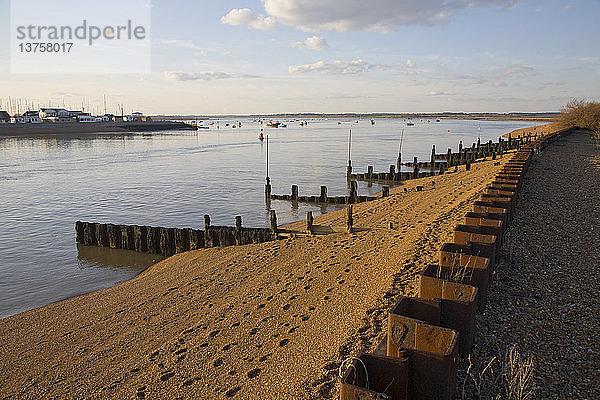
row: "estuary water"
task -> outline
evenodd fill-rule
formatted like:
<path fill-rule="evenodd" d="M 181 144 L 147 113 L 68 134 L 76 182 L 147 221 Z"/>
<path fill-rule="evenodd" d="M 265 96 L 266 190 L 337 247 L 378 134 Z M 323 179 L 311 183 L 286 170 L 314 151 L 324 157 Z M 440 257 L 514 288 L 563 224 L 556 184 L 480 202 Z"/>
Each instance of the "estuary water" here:
<path fill-rule="evenodd" d="M 482 141 L 497 140 L 503 134 L 515 129 L 536 125 L 532 122 L 452 120 L 413 120 L 415 126 L 407 126 L 404 119 L 376 119 L 374 126 L 367 120 L 322 119 L 309 121 L 306 127 L 290 121 L 287 128 L 268 128 L 254 120 L 240 120 L 242 127 L 232 128 L 233 120 L 215 120 L 208 130 L 119 135 L 107 134 L 86 137 L 0 138 L 0 318 L 5 317 L 67 298 L 108 287 L 133 277 L 162 258 L 130 251 L 76 246 L 74 221 L 178 227 L 203 227 L 203 214 L 209 214 L 214 225 L 234 225 L 234 217 L 241 214 L 244 227 L 269 227 L 269 209 L 276 209 L 279 225 L 304 219 L 308 210 L 316 215 L 340 208 L 333 205 L 324 206 L 273 201 L 267 206 L 264 198 L 266 142 L 257 140 L 261 127 L 269 137 L 269 173 L 274 194 L 289 194 L 291 185 L 298 184 L 300 195 L 319 195 L 320 185 L 327 185 L 330 197 L 348 194 L 346 175 L 349 130 L 352 129 L 351 160 L 355 172 L 366 172 L 367 165 L 373 165 L 376 172 L 386 172 L 396 161 L 403 129 L 402 157 L 405 162 L 416 156 L 421 160 L 429 160 L 432 144 L 440 154 L 450 148 L 456 151 L 460 140 L 468 146 L 480 136 Z M 381 186 L 359 183 L 359 194 L 371 195 L 380 191 Z"/>

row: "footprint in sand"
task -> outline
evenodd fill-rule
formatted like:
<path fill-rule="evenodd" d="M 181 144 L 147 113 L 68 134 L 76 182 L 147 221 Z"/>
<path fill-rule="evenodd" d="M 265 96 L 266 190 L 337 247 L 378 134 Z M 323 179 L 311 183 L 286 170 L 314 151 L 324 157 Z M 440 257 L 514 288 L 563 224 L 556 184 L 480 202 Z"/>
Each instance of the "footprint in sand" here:
<path fill-rule="evenodd" d="M 223 359 L 221 358 L 216 359 L 213 363 L 213 366 L 216 368 L 220 367 L 223 363 Z"/>
<path fill-rule="evenodd" d="M 282 347 L 286 346 L 289 342 L 289 339 L 284 339 L 279 342 L 279 346 Z"/>
<path fill-rule="evenodd" d="M 192 385 L 195 381 L 196 379 L 194 378 L 192 378 L 187 380 L 182 383 L 182 386 L 185 387 Z"/>
<path fill-rule="evenodd" d="M 165 381 L 166 381 L 175 375 L 175 373 L 171 371 L 166 371 L 160 376 L 160 380 L 164 382 Z"/>
<path fill-rule="evenodd" d="M 226 394 L 227 397 L 232 397 L 236 395 L 241 389 L 240 385 L 227 391 Z"/>
<path fill-rule="evenodd" d="M 262 369 L 256 368 L 254 369 L 253 369 L 247 373 L 248 378 L 252 379 L 257 377 L 260 374 L 261 370 Z"/>

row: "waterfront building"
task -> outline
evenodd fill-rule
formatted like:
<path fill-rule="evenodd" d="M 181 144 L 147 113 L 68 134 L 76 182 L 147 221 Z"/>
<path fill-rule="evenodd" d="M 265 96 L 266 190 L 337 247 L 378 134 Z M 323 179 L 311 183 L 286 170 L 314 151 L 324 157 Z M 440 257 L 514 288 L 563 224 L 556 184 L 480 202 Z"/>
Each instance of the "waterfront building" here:
<path fill-rule="evenodd" d="M 96 122 L 96 118 L 90 115 L 90 113 L 82 113 L 76 116 L 76 118 L 77 122 L 84 123 L 89 123 Z"/>
<path fill-rule="evenodd" d="M 39 112 L 37 111 L 27 111 L 21 115 L 12 117 L 10 120 L 11 123 L 42 123 L 42 121 L 40 117 L 39 116 Z"/>

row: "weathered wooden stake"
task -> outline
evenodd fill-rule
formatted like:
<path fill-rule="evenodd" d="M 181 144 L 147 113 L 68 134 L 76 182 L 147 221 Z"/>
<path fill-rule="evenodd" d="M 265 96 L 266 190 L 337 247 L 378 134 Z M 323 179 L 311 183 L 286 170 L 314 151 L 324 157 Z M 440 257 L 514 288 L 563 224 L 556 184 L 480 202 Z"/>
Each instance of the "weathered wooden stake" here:
<path fill-rule="evenodd" d="M 352 205 L 348 205 L 347 210 L 347 233 L 351 233 L 352 232 L 353 222 L 353 207 Z"/>
<path fill-rule="evenodd" d="M 325 186 L 321 186 L 320 190 L 321 192 L 319 200 L 322 202 L 326 202 L 327 200 L 327 187 Z"/>
<path fill-rule="evenodd" d="M 352 132 L 351 127 L 349 131 L 348 150 L 348 159 L 347 174 L 347 178 L 350 179 L 351 177 L 352 172 L 351 157 L 351 146 Z"/>
<path fill-rule="evenodd" d="M 308 211 L 307 214 L 307 231 L 309 234 L 313 234 L 313 223 L 314 221 L 312 211 Z"/>
<path fill-rule="evenodd" d="M 293 200 L 297 200 L 298 198 L 298 186 L 296 185 L 292 185 L 291 188 L 291 199 Z"/>
<path fill-rule="evenodd" d="M 266 138 L 266 176 L 265 193 L 265 197 L 270 200 L 271 194 L 271 187 L 269 173 L 269 136 L 267 133 Z"/>
<path fill-rule="evenodd" d="M 382 197 L 387 197 L 389 196 L 389 192 L 390 188 L 389 186 L 383 186 L 382 189 Z"/>
<path fill-rule="evenodd" d="M 404 133 L 404 129 L 402 129 L 401 137 L 398 154 L 397 163 L 397 169 L 399 173 L 401 172 L 402 160 L 401 154 L 402 152 L 403 139 Z"/>
<path fill-rule="evenodd" d="M 416 157 L 414 157 L 413 164 L 413 178 L 417 179 L 418 177 L 419 179 L 419 173 L 418 158 Z"/>
<path fill-rule="evenodd" d="M 435 170 L 435 162 L 436 148 L 434 144 L 432 147 L 431 155 L 430 166 L 433 171 Z"/>
<path fill-rule="evenodd" d="M 277 226 L 277 219 L 275 210 L 271 210 L 270 212 L 270 216 L 271 230 L 274 235 L 277 236 L 278 229 Z"/>
<path fill-rule="evenodd" d="M 356 181 L 351 181 L 350 184 L 350 188 L 349 203 L 351 203 L 356 202 L 358 195 L 358 185 Z"/>

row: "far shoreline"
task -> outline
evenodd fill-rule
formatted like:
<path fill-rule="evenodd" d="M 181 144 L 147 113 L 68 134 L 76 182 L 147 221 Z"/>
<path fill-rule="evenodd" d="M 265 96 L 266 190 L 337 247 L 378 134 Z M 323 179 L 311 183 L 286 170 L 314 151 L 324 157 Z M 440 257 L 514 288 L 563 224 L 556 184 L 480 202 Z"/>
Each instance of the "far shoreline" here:
<path fill-rule="evenodd" d="M 153 121 L 151 122 L 97 122 L 83 123 L 79 122 L 63 123 L 21 123 L 0 124 L 0 138 L 17 137 L 48 137 L 86 135 L 118 135 L 176 130 L 196 130 L 197 128 L 183 122 L 171 121 Z"/>

